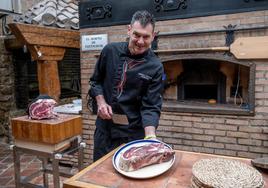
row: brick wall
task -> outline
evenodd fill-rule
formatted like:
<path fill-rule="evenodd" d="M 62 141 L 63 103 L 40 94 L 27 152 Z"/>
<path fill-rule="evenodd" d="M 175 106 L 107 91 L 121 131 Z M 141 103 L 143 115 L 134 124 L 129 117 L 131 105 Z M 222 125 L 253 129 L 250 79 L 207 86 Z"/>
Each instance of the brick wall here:
<path fill-rule="evenodd" d="M 161 118 L 157 134 L 160 139 L 172 145 L 176 149 L 199 152 L 219 154 L 251 158 L 268 156 L 268 73 L 268 60 L 260 60 L 252 62 L 256 64 L 255 93 L 255 116 L 215 115 L 193 113 L 179 113 L 162 111 Z M 156 31 L 165 32 L 184 32 L 223 29 L 223 26 L 234 25 L 239 28 L 268 25 L 268 11 L 257 11 L 254 12 L 194 18 L 186 19 L 163 21 L 156 22 Z M 88 84 L 89 78 L 93 71 L 97 57 L 98 52 L 81 52 L 81 78 L 83 106 L 83 139 L 87 142 L 86 157 L 92 162 L 93 136 L 95 126 L 94 124 L 96 116 L 92 115 L 86 107 L 86 95 L 89 88 Z M 163 37 L 159 39 L 159 49 L 191 48 L 206 47 L 216 47 L 225 45 L 225 33 L 216 33 L 214 34 L 208 34 L 181 36 Z M 127 25 L 119 26 L 82 29 L 80 35 L 97 34 L 108 34 L 109 42 L 121 41 L 125 41 L 126 37 Z M 235 36 L 259 36 L 268 35 L 268 29 L 262 29 L 264 30 L 236 32 Z"/>

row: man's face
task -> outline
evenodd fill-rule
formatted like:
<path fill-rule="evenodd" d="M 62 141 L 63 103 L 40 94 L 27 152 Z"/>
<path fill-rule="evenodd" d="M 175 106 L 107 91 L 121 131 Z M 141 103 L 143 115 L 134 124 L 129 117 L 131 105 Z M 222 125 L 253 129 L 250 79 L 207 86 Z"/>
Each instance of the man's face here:
<path fill-rule="evenodd" d="M 132 55 L 136 55 L 144 53 L 147 49 L 149 49 L 151 44 L 153 40 L 155 35 L 153 31 L 153 26 L 150 24 L 146 25 L 146 27 L 142 27 L 140 23 L 137 20 L 133 25 L 129 25 L 128 27 L 129 43 L 129 49 Z"/>

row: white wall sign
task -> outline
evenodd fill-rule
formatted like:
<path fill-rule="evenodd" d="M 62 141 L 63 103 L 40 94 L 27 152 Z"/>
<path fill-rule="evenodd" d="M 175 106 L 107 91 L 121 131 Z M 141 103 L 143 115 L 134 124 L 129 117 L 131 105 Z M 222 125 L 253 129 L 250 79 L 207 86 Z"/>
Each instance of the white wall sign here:
<path fill-rule="evenodd" d="M 101 50 L 108 42 L 108 38 L 107 34 L 100 34 L 98 35 L 86 35 L 82 36 L 82 51 L 95 50 Z"/>

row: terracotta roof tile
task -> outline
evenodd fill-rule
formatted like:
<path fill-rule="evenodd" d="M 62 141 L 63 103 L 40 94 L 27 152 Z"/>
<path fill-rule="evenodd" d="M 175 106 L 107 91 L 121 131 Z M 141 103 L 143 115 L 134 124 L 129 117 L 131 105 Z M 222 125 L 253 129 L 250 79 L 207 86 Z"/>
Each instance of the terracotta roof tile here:
<path fill-rule="evenodd" d="M 14 22 L 19 22 L 29 24 L 42 25 L 51 27 L 55 27 L 78 30 L 79 28 L 79 23 L 78 4 L 78 0 L 43 0 L 32 7 L 26 12 L 22 15 L 21 15 L 14 17 Z"/>

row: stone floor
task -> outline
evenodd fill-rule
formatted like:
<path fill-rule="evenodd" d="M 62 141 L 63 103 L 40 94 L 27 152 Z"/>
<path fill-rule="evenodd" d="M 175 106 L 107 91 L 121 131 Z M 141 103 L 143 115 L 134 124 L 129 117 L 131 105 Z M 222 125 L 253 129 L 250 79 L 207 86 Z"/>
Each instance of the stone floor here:
<path fill-rule="evenodd" d="M 11 148 L 10 150 L 10 145 L 6 144 L 0 143 L 0 188 L 14 188 L 15 186 L 14 174 L 13 157 L 13 153 Z M 41 169 L 41 161 L 37 158 L 34 156 L 26 154 L 21 155 L 21 174 L 22 178 L 28 176 L 34 172 L 35 172 L 40 169 Z M 66 165 L 60 167 L 60 170 L 68 172 L 75 173 L 77 172 L 77 169 L 70 166 L 66 167 Z M 39 185 L 43 185 L 42 182 L 42 176 L 34 178 L 31 182 L 32 183 Z M 49 187 L 54 187 L 53 182 L 52 175 L 49 175 Z M 63 182 L 63 181 L 67 178 L 60 178 L 61 183 L 61 187 Z"/>

